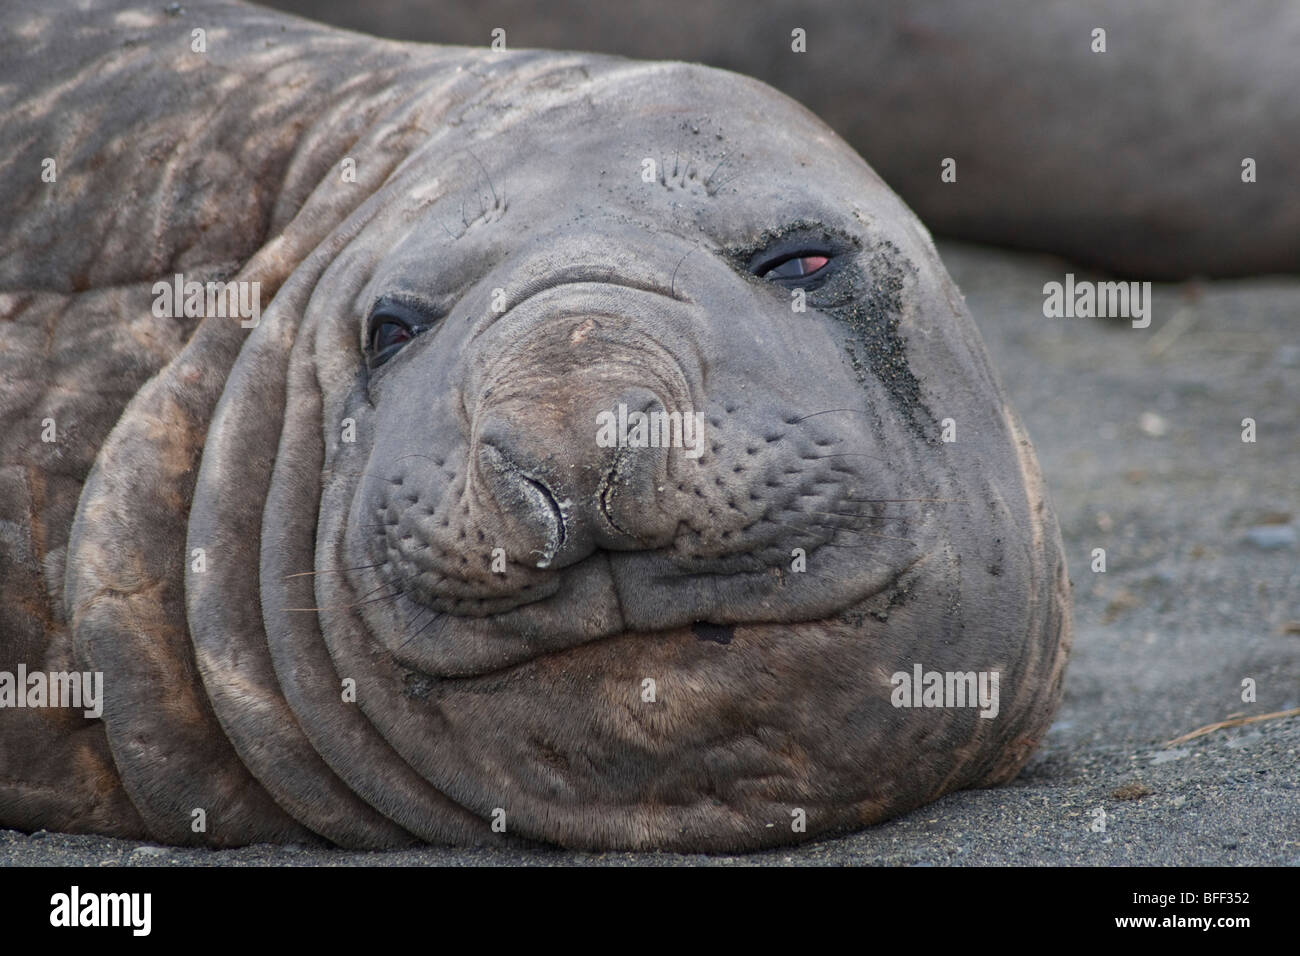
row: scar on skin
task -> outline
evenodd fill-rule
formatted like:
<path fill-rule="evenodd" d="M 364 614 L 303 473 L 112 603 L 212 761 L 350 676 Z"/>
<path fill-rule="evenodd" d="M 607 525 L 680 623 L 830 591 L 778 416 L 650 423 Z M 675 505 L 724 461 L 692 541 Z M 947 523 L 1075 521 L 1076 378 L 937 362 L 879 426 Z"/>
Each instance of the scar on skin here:
<path fill-rule="evenodd" d="M 571 345 L 578 345 L 597 327 L 597 323 L 593 319 L 588 319 L 571 332 L 570 339 Z"/>

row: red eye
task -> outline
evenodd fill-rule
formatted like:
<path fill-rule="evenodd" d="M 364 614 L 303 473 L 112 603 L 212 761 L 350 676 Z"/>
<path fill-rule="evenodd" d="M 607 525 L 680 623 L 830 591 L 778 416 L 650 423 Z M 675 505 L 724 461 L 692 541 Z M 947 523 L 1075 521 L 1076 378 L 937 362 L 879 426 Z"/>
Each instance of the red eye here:
<path fill-rule="evenodd" d="M 817 273 L 829 263 L 830 257 L 820 253 L 809 252 L 796 254 L 779 262 L 760 273 L 760 277 L 772 279 L 795 279 L 807 277 Z"/>

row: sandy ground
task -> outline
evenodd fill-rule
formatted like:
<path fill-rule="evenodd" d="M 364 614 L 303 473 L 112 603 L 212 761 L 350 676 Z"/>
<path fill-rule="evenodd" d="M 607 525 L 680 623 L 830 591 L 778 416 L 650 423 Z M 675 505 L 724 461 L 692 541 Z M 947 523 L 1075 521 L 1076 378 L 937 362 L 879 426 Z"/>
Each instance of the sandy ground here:
<path fill-rule="evenodd" d="M 1055 259 L 942 242 L 939 250 L 976 316 L 992 357 L 1035 442 L 1061 522 L 1074 588 L 1076 637 L 1063 706 L 1042 747 L 1016 781 L 999 789 L 957 793 L 897 820 L 854 834 L 781 851 L 722 857 L 616 853 L 595 855 L 548 850 L 431 848 L 371 853 L 260 846 L 231 851 L 155 848 L 109 839 L 0 831 L 0 865 L 683 865 L 879 864 L 1300 865 L 1300 715 L 1223 728 L 1169 747 L 1167 741 L 1234 715 L 1256 716 L 1300 708 L 1300 415 L 1300 279 L 1156 285 L 1151 327 L 1140 331 L 1121 320 L 1043 318 L 1043 283 L 1088 275 Z M 1106 573 L 1091 571 L 1093 548 L 1106 549 Z M 1243 443 L 1241 420 L 1256 420 L 1257 442 Z M 1243 679 L 1254 680 L 1256 701 L 1242 702 Z"/>

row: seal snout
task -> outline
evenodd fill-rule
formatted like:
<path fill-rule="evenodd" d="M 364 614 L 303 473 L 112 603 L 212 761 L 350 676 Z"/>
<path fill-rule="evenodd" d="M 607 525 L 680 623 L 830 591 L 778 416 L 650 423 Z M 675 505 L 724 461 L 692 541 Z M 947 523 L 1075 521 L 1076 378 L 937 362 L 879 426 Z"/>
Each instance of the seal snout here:
<path fill-rule="evenodd" d="M 668 447 L 637 447 L 602 440 L 600 424 L 604 411 L 617 418 L 619 408 L 640 413 L 663 412 L 665 402 L 645 386 L 628 384 L 619 388 L 599 374 L 600 381 L 557 380 L 547 385 L 547 394 L 515 395 L 486 409 L 478 425 L 472 480 L 500 528 L 506 551 L 522 562 L 539 568 L 561 568 L 578 562 L 600 548 L 625 551 L 657 548 L 670 541 L 676 524 L 665 519 L 656 503 L 667 472 Z"/>

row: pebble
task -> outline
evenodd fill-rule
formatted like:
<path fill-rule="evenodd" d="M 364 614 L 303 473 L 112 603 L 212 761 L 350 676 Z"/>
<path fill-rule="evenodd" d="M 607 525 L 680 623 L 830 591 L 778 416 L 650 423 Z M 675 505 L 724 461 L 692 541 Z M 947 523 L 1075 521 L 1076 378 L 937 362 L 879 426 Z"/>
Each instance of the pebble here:
<path fill-rule="evenodd" d="M 170 856 L 171 852 L 170 848 L 157 846 L 140 846 L 133 849 L 130 854 L 132 859 L 141 859 L 160 858 Z"/>
<path fill-rule="evenodd" d="M 1156 412 L 1146 411 L 1139 416 L 1139 428 L 1145 434 L 1151 437 L 1163 437 L 1168 431 L 1168 422 Z"/>
<path fill-rule="evenodd" d="M 1295 528 L 1289 525 L 1262 525 L 1248 529 L 1245 536 L 1247 541 L 1260 549 L 1268 550 L 1295 549 L 1297 537 Z"/>

